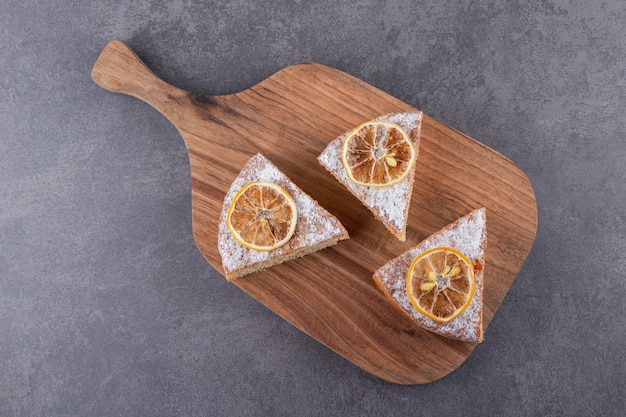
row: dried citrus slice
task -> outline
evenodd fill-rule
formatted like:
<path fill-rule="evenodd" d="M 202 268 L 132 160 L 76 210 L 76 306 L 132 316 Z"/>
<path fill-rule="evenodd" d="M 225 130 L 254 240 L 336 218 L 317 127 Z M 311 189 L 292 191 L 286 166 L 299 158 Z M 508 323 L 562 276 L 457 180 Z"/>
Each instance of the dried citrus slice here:
<path fill-rule="evenodd" d="M 342 146 L 342 163 L 350 180 L 359 185 L 371 187 L 388 187 L 398 183 L 408 176 L 416 159 L 416 154 L 413 143 L 402 127 L 394 123 L 386 121 L 374 120 L 361 124 L 350 132 L 345 139 Z"/>
<path fill-rule="evenodd" d="M 408 296 L 415 309 L 425 316 L 437 322 L 446 322 L 452 320 L 466 310 L 473 298 L 475 289 L 474 267 L 468 258 L 460 252 L 454 249 L 446 247 L 438 247 L 425 252 L 415 258 L 409 268 L 406 285 Z"/>
<path fill-rule="evenodd" d="M 273 182 L 251 182 L 240 189 L 234 197 L 227 214 L 227 225 L 230 232 L 239 243 L 249 248 L 259 251 L 270 251 L 278 248 L 286 243 L 294 233 L 297 221 L 297 206 L 289 192 Z"/>

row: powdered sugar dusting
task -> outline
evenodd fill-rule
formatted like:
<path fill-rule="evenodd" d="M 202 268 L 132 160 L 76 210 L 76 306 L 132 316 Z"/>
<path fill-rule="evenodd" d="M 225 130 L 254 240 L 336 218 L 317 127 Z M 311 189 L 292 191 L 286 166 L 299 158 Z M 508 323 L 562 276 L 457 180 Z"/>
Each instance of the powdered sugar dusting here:
<path fill-rule="evenodd" d="M 456 318 L 446 323 L 438 323 L 420 314 L 413 306 L 408 297 L 406 290 L 406 277 L 411 263 L 415 257 L 428 250 L 437 247 L 444 246 L 453 248 L 463 253 L 473 262 L 479 260 L 484 267 L 484 255 L 486 244 L 486 210 L 482 208 L 474 211 L 427 238 L 418 245 L 389 262 L 374 274 L 379 283 L 393 300 L 422 327 L 444 336 L 464 341 L 476 343 L 482 341 L 482 309 L 483 287 L 483 269 L 475 272 L 476 288 L 473 300 L 466 310 Z"/>
<path fill-rule="evenodd" d="M 327 241 L 329 245 L 337 240 L 347 238 L 347 233 L 339 221 L 299 188 L 282 172 L 261 154 L 257 154 L 248 161 L 232 184 L 225 197 L 218 228 L 218 250 L 222 258 L 222 265 L 226 274 L 280 257 L 297 250 L 322 244 Z M 244 247 L 236 241 L 229 231 L 226 222 L 227 213 L 231 203 L 236 194 L 243 186 L 254 181 L 262 181 L 276 183 L 289 192 L 296 203 L 298 210 L 298 219 L 296 228 L 293 236 L 284 246 L 268 252 L 258 251 Z"/>
<path fill-rule="evenodd" d="M 367 205 L 370 210 L 376 215 L 392 230 L 399 235 L 404 234 L 406 227 L 406 222 L 414 177 L 414 170 L 402 181 L 394 186 L 381 188 L 361 186 L 350 181 L 341 162 L 341 151 L 343 142 L 349 132 L 346 132 L 330 143 L 320 155 L 317 160 L 356 196 Z M 419 150 L 421 128 L 422 112 L 413 112 L 409 113 L 398 113 L 381 116 L 377 120 L 389 121 L 399 125 L 408 133 L 412 140 L 417 154 Z"/>

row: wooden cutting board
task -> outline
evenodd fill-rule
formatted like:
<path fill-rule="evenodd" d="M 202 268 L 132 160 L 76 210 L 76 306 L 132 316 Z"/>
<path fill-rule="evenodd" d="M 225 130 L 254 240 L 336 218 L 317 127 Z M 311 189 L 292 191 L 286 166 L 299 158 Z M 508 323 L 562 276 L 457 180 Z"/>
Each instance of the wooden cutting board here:
<path fill-rule="evenodd" d="M 318 64 L 293 65 L 282 70 L 251 88 L 233 95 L 203 96 L 179 89 L 157 78 L 124 43 L 114 40 L 105 47 L 91 71 L 93 80 L 107 90 L 133 96 L 151 105 L 171 121 L 180 133 L 188 150 L 190 162 L 193 234 L 199 250 L 214 268 L 223 273 L 217 246 L 217 222 L 226 191 L 246 161 L 257 152 L 262 153 L 344 224 L 351 238 L 325 250 L 234 281 L 235 285 L 295 326 L 361 368 L 382 379 L 401 384 L 419 384 L 437 380 L 459 367 L 474 349 L 475 345 L 446 339 L 419 328 L 387 302 L 370 277 L 377 268 L 449 223 L 479 207 L 486 207 L 489 239 L 486 260 L 484 302 L 484 322 L 486 330 L 533 245 L 537 224 L 536 200 L 528 179 L 516 165 L 492 149 L 426 115 L 423 120 L 421 144 L 405 242 L 398 241 L 353 196 L 319 165 L 316 158 L 332 139 L 362 122 L 387 113 L 415 111 L 413 107 L 343 72 Z"/>

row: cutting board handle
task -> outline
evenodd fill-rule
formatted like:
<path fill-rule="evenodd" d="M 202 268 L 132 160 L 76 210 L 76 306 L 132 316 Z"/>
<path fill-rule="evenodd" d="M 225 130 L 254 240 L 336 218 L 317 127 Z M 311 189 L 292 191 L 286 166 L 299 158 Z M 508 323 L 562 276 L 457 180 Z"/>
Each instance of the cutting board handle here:
<path fill-rule="evenodd" d="M 190 101 L 191 93 L 173 86 L 167 83 L 155 75 L 131 49 L 120 40 L 112 40 L 103 49 L 92 69 L 91 74 L 93 81 L 104 89 L 117 93 L 123 93 L 139 99 L 149 104 L 165 116 L 176 126 L 181 120 L 180 108 L 191 105 Z"/>

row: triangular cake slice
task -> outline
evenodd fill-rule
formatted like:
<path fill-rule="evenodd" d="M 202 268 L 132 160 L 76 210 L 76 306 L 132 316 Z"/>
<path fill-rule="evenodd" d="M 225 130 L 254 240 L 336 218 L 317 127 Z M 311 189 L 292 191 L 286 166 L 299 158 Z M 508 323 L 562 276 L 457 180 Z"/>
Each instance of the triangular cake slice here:
<path fill-rule="evenodd" d="M 348 233 L 337 218 L 320 206 L 316 201 L 294 184 L 291 180 L 266 158 L 260 154 L 256 154 L 246 163 L 226 194 L 219 221 L 218 234 L 218 249 L 222 259 L 222 264 L 226 278 L 230 280 L 312 253 L 335 244 L 339 241 L 348 238 Z M 294 200 L 297 207 L 297 220 L 295 229 L 292 236 L 284 245 L 269 251 L 260 251 L 249 248 L 239 243 L 231 233 L 227 225 L 227 217 L 229 208 L 238 191 L 251 182 L 268 182 L 276 184 L 288 192 Z"/>
<path fill-rule="evenodd" d="M 387 229 L 402 241 L 406 240 L 406 227 L 415 174 L 415 164 L 411 169 L 408 175 L 400 183 L 387 187 L 370 187 L 357 184 L 350 180 L 343 165 L 341 156 L 343 142 L 352 131 L 348 131 L 331 141 L 318 158 L 319 163 L 323 166 L 373 213 L 375 217 L 385 225 Z M 401 126 L 411 139 L 417 156 L 419 149 L 421 132 L 422 112 L 417 112 L 388 114 L 374 119 L 391 122 Z"/>
<path fill-rule="evenodd" d="M 457 220 L 429 237 L 411 249 L 386 264 L 375 272 L 373 278 L 376 284 L 393 304 L 422 327 L 437 334 L 453 339 L 474 343 L 483 342 L 483 298 L 485 251 L 487 242 L 486 221 L 486 208 L 480 208 Z M 464 254 L 475 267 L 474 272 L 476 286 L 473 298 L 467 308 L 455 318 L 447 322 L 438 322 L 420 313 L 413 305 L 407 294 L 406 282 L 409 268 L 413 260 L 422 253 L 437 247 L 447 247 L 455 249 Z"/>

